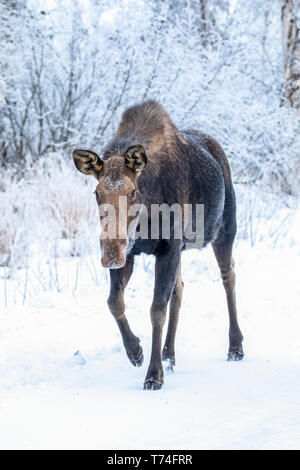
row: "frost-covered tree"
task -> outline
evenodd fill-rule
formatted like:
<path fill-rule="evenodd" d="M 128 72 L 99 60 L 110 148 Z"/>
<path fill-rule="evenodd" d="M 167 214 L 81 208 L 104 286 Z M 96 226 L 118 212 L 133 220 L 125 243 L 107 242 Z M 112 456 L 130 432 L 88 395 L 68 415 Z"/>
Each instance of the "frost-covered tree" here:
<path fill-rule="evenodd" d="M 26 9 L 26 1 L 5 0 L 0 3 L 0 68 L 1 72 L 0 81 L 1 81 L 0 88 L 0 104 L 4 104 L 5 102 L 6 91 L 12 89 L 15 85 L 15 78 L 19 72 L 17 65 L 18 43 L 19 31 L 21 30 L 22 18 Z M 7 164 L 7 154 L 9 146 L 8 138 L 10 137 L 10 134 L 6 132 L 8 127 L 5 121 L 5 116 L 0 112 L 0 164 Z"/>
<path fill-rule="evenodd" d="M 283 57 L 284 63 L 285 82 L 284 89 L 284 96 L 291 107 L 292 106 L 300 114 L 300 0 L 281 0 L 281 14 L 282 36 Z"/>
<path fill-rule="evenodd" d="M 2 42 L 0 57 L 2 76 L 6 84 L 5 103 L 0 104 L 1 145 L 0 162 L 8 166 L 24 167 L 24 162 L 33 162 L 50 153 L 68 154 L 74 145 L 92 146 L 99 150 L 112 135 L 122 112 L 128 105 L 150 98 L 156 99 L 164 105 L 179 127 L 195 127 L 211 133 L 221 142 L 231 159 L 235 182 L 243 184 L 275 185 L 278 191 L 295 192 L 299 185 L 294 170 L 298 160 L 299 138 L 299 122 L 281 102 L 283 84 L 280 11 L 280 3 L 269 0 L 239 0 L 235 2 L 210 0 L 169 0 L 165 2 L 132 0 L 108 0 L 101 2 L 93 0 L 54 0 L 50 2 L 28 0 L 19 4 L 18 14 L 8 8 L 9 2 L 1 2 L 1 24 L 6 23 L 0 34 L 9 34 L 10 42 Z"/>

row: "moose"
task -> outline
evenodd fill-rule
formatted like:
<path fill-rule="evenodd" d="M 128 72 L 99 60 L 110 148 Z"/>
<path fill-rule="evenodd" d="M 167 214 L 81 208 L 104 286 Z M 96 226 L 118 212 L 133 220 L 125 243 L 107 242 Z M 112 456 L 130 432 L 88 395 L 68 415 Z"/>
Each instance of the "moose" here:
<path fill-rule="evenodd" d="M 123 115 L 117 131 L 100 156 L 92 150 L 79 149 L 73 150 L 73 158 L 76 168 L 85 175 L 92 175 L 98 180 L 95 193 L 100 215 L 100 222 L 103 231 L 105 218 L 99 208 L 104 204 L 112 205 L 117 216 L 121 216 L 120 196 L 126 199 L 129 208 L 137 203 L 148 210 L 147 223 L 151 226 L 151 204 L 167 204 L 170 208 L 174 204 L 195 206 L 200 203 L 204 207 L 203 246 L 211 243 L 220 271 L 226 293 L 229 316 L 229 346 L 227 361 L 240 361 L 244 356 L 242 345 L 243 337 L 238 324 L 235 294 L 235 277 L 232 250 L 236 232 L 236 203 L 229 162 L 221 146 L 211 137 L 197 130 L 179 131 L 161 104 L 151 100 L 128 108 Z M 161 230 L 158 237 L 150 238 L 135 237 L 132 231 L 132 221 L 136 222 L 134 226 L 137 232 L 142 211 L 130 216 L 128 211 L 125 215 L 125 224 L 117 224 L 116 236 L 112 238 L 100 238 L 102 266 L 110 270 L 110 290 L 108 306 L 119 327 L 128 358 L 134 366 L 139 367 L 143 364 L 143 351 L 138 337 L 133 334 L 125 315 L 124 292 L 133 271 L 135 256 L 142 253 L 155 255 L 155 282 L 153 299 L 150 312 L 152 327 L 152 346 L 150 362 L 144 383 L 144 390 L 156 390 L 161 388 L 164 382 L 162 361 L 166 361 L 172 370 L 175 363 L 175 337 L 182 298 L 183 286 L 181 275 L 181 253 L 187 248 L 193 248 L 193 242 L 186 235 L 185 226 L 182 222 L 180 237 L 161 237 Z M 162 349 L 162 335 L 169 303 L 169 319 L 165 343 Z"/>

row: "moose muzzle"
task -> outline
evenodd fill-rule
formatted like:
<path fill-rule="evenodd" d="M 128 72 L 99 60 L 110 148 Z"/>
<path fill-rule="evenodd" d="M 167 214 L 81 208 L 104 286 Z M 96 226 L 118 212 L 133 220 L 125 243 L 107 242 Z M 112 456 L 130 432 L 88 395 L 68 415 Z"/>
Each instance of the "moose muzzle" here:
<path fill-rule="evenodd" d="M 101 263 L 104 268 L 113 269 L 117 269 L 121 268 L 125 265 L 126 261 L 126 251 L 128 243 L 128 239 L 124 239 L 120 240 L 100 240 L 101 254 Z"/>

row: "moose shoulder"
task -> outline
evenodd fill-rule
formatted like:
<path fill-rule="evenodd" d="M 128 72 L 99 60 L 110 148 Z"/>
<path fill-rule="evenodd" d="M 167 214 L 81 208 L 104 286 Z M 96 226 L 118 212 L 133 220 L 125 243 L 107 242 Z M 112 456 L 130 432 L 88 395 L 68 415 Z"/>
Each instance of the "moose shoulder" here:
<path fill-rule="evenodd" d="M 142 252 L 155 255 L 155 286 L 151 309 L 152 333 L 152 349 L 150 362 L 144 384 L 144 389 L 160 389 L 164 381 L 162 360 L 167 361 L 171 370 L 175 364 L 175 337 L 183 289 L 180 264 L 182 250 L 189 248 L 200 248 L 211 242 L 219 266 L 226 293 L 230 323 L 228 360 L 239 360 L 243 359 L 242 335 L 238 325 L 235 296 L 235 276 L 233 268 L 232 249 L 236 231 L 236 204 L 228 160 L 220 145 L 213 138 L 195 130 L 179 131 L 175 126 L 162 106 L 152 100 L 125 110 L 117 131 L 100 156 L 90 150 L 75 149 L 73 153 L 74 162 L 78 170 L 85 174 L 92 175 L 97 179 L 96 194 L 102 229 L 100 241 L 103 267 L 110 269 L 110 291 L 108 306 L 120 329 L 128 358 L 135 367 L 143 363 L 143 353 L 139 340 L 132 332 L 125 315 L 124 292 L 133 270 L 134 257 Z M 158 218 L 154 209 L 170 208 L 167 231 L 160 213 Z M 169 302 L 169 321 L 165 343 L 162 350 L 162 332 Z M 146 236 L 138 236 L 142 226 L 146 229 Z M 201 214 L 201 224 L 197 229 L 197 214 Z M 107 215 L 111 207 L 112 213 Z"/>

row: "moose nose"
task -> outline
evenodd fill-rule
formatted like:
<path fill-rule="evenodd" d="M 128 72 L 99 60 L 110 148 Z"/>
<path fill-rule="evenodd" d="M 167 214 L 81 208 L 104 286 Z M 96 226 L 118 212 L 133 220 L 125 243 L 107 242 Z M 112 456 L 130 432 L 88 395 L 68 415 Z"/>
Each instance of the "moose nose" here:
<path fill-rule="evenodd" d="M 118 269 L 124 267 L 124 266 L 126 262 L 126 256 L 116 259 L 110 259 L 105 256 L 102 256 L 101 261 L 101 263 L 104 268 L 111 269 Z"/>
<path fill-rule="evenodd" d="M 127 240 L 119 240 L 117 244 L 101 243 L 101 250 L 102 252 L 101 263 L 104 268 L 113 269 L 118 269 L 124 266 L 126 262 L 126 254 Z"/>

